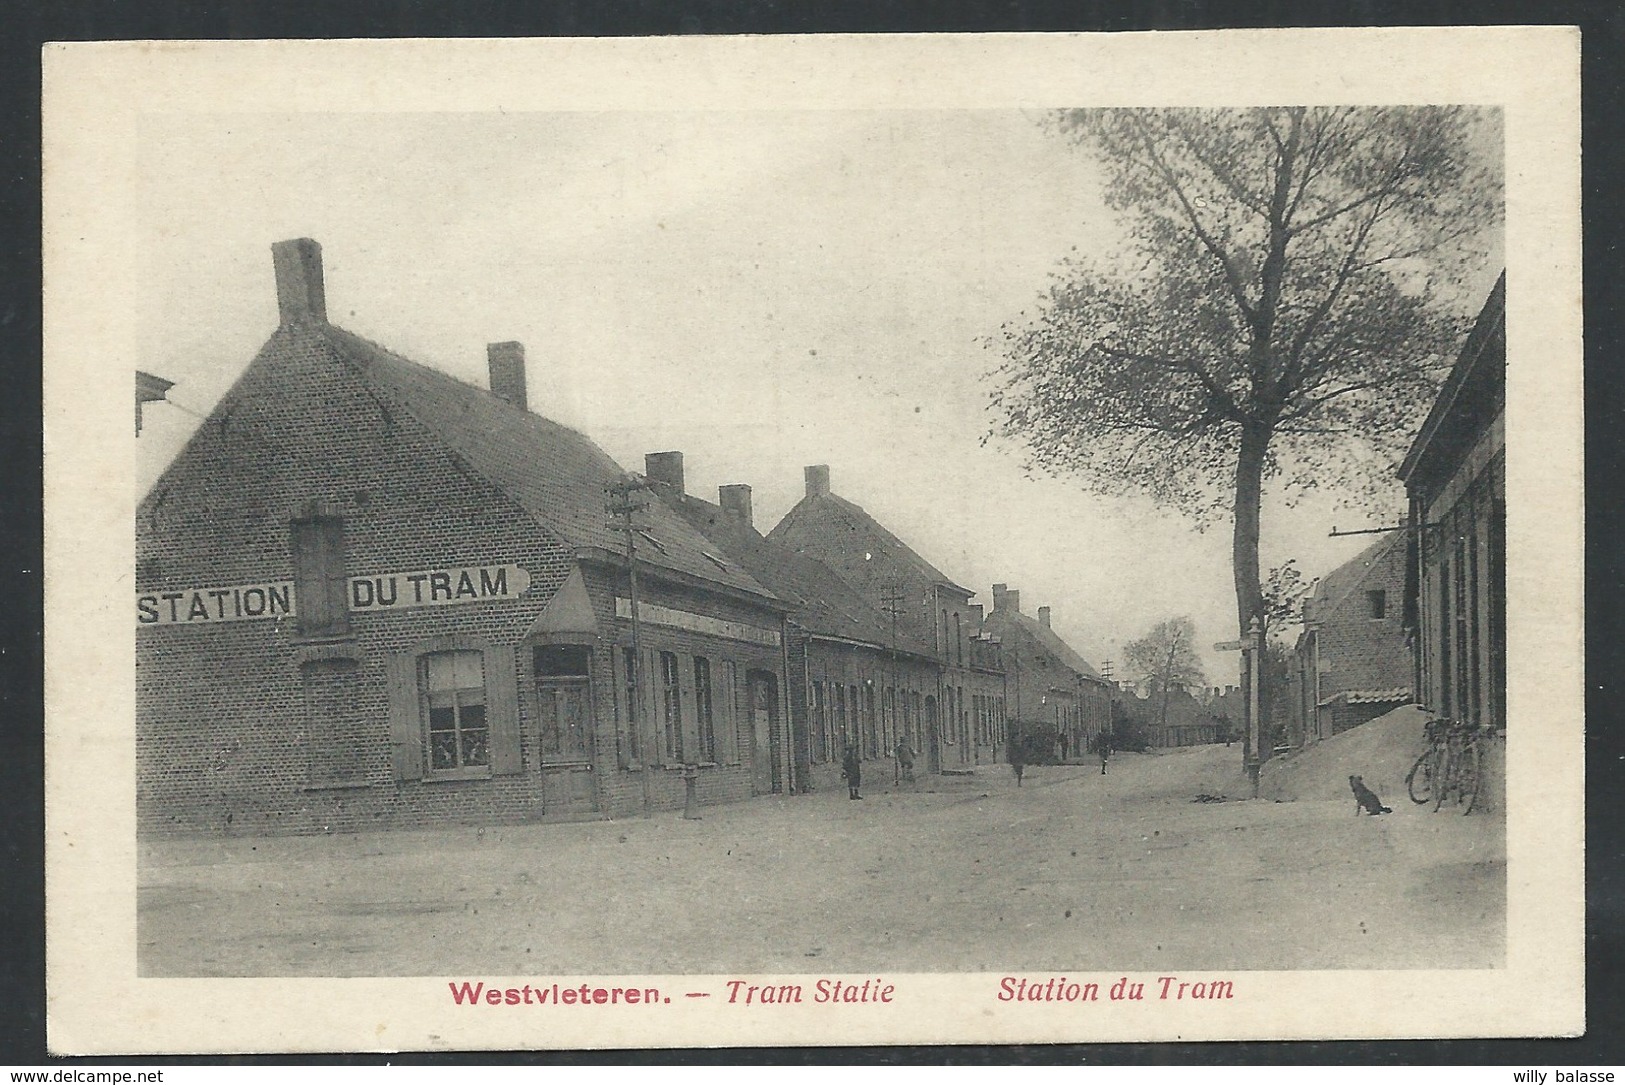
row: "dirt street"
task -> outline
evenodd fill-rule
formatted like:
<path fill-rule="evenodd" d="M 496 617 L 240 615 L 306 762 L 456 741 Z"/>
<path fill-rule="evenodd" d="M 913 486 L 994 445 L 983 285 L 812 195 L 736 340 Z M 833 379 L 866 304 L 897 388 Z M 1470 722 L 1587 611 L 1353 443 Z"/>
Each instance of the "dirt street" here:
<path fill-rule="evenodd" d="M 1503 963 L 1505 938 L 1505 828 L 1501 818 L 1436 813 L 1388 793 L 1391 816 L 1355 817 L 1353 801 L 1245 802 L 1237 747 L 1214 746 L 1114 758 L 1107 777 L 1095 766 L 1033 767 L 1020 790 L 1003 766 L 895 790 L 888 779 L 854 803 L 841 791 L 710 808 L 695 822 L 667 812 L 647 820 L 301 838 L 153 840 L 141 846 L 140 971 L 146 976 L 341 976 L 1185 969 L 1484 968 Z M 1193 803 L 1204 792 L 1234 801 Z"/>

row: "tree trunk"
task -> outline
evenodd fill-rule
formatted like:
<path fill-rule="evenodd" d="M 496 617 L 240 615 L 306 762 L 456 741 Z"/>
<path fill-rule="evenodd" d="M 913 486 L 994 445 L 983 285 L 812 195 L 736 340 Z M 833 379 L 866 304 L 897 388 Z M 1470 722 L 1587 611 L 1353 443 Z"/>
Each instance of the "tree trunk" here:
<path fill-rule="evenodd" d="M 1254 617 L 1263 620 L 1263 613 L 1259 553 L 1262 481 L 1265 456 L 1271 434 L 1267 427 L 1255 424 L 1243 428 L 1236 474 L 1232 564 L 1240 635 L 1245 636 Z"/>
<path fill-rule="evenodd" d="M 1263 609 L 1259 554 L 1262 481 L 1265 456 L 1271 434 L 1270 427 L 1253 422 L 1243 428 L 1237 465 L 1233 544 L 1233 572 L 1240 636 L 1245 644 L 1255 617 L 1263 630 Z M 1264 759 L 1264 720 L 1268 719 L 1268 684 L 1262 680 L 1263 668 L 1261 658 L 1256 672 L 1260 677 L 1258 694 L 1259 718 L 1249 730 L 1247 741 L 1251 746 L 1254 734 L 1258 736 L 1257 745 L 1247 753 L 1259 763 Z M 1243 694 L 1247 694 L 1247 676 L 1243 674 Z M 1262 652 L 1261 643 L 1253 650 Z"/>

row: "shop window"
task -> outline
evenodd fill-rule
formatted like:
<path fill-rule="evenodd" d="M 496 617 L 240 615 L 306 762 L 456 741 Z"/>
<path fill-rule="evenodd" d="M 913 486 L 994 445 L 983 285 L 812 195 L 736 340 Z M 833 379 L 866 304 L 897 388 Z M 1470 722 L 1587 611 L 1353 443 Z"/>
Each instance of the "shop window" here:
<path fill-rule="evenodd" d="M 865 739 L 869 757 L 877 758 L 881 755 L 879 730 L 876 715 L 875 691 L 872 685 L 866 685 L 863 689 L 864 719 Z"/>
<path fill-rule="evenodd" d="M 721 697 L 720 702 L 723 706 L 723 719 L 722 724 L 723 748 L 720 752 L 730 766 L 741 764 L 741 750 L 743 745 L 740 739 L 740 729 L 744 715 L 740 710 L 740 689 L 738 678 L 737 664 L 733 661 L 725 661 L 723 665 Z"/>
<path fill-rule="evenodd" d="M 658 656 L 660 671 L 661 687 L 662 731 L 664 750 L 664 763 L 668 765 L 680 765 L 684 761 L 678 660 L 676 654 L 669 652 L 659 652 Z"/>
<path fill-rule="evenodd" d="M 835 699 L 836 729 L 838 740 L 838 748 L 837 755 L 844 754 L 845 747 L 851 743 L 851 734 L 848 716 L 846 689 L 845 685 L 837 684 L 834 687 Z"/>
<path fill-rule="evenodd" d="M 710 661 L 703 657 L 695 657 L 694 666 L 696 718 L 699 749 L 698 756 L 701 763 L 717 763 L 713 709 L 713 694 Z"/>
<path fill-rule="evenodd" d="M 304 636 L 334 636 L 346 634 L 349 628 L 346 599 L 347 581 L 344 557 L 343 521 L 336 517 L 315 517 L 294 521 L 291 526 L 291 547 L 294 570 L 296 611 L 299 631 Z"/>
<path fill-rule="evenodd" d="M 826 716 L 826 707 L 823 682 L 815 681 L 811 684 L 812 700 L 812 723 L 814 738 L 814 749 L 816 758 L 820 761 L 829 761 L 829 753 L 828 730 Z"/>
<path fill-rule="evenodd" d="M 490 736 L 486 708 L 486 692 L 482 653 L 478 651 L 445 651 L 426 654 L 420 658 L 420 685 L 426 710 L 428 743 L 428 770 L 430 774 L 477 774 L 488 770 L 490 765 Z"/>

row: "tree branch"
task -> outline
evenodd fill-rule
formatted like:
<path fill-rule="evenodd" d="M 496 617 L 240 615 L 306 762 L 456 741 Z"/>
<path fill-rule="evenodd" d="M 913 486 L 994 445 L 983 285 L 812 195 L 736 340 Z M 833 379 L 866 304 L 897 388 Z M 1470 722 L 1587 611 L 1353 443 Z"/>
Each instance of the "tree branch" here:
<path fill-rule="evenodd" d="M 1135 116 L 1132 121 L 1150 162 L 1179 203 L 1198 238 L 1221 266 L 1231 295 L 1237 306 L 1250 322 L 1256 320 L 1256 312 L 1246 295 L 1244 282 L 1231 257 L 1203 225 L 1192 204 L 1182 188 L 1176 175 L 1157 153 L 1154 140 L 1139 117 Z"/>
<path fill-rule="evenodd" d="M 1245 417 L 1231 395 L 1217 380 L 1196 362 L 1165 358 L 1160 356 L 1122 350 L 1103 343 L 1097 343 L 1096 347 L 1107 355 L 1127 361 L 1138 361 L 1177 371 L 1186 372 L 1194 376 L 1202 383 L 1214 405 L 1230 420 L 1238 422 L 1244 421 Z"/>

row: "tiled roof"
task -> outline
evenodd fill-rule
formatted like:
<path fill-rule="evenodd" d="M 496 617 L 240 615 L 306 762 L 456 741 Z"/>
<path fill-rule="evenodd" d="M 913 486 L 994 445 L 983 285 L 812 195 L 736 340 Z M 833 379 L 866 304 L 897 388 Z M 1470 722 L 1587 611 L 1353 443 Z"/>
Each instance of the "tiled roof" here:
<path fill-rule="evenodd" d="M 1405 532 L 1400 529 L 1379 536 L 1373 543 L 1351 560 L 1338 567 L 1319 580 L 1304 607 L 1305 622 L 1314 622 L 1333 612 L 1364 580 L 1369 571 L 1383 560 L 1393 547 L 1403 545 Z"/>
<path fill-rule="evenodd" d="M 1038 620 L 1023 613 L 996 609 L 987 616 L 986 622 L 990 632 L 1007 637 L 1010 624 L 1014 624 L 1031 636 L 1064 665 L 1079 675 L 1097 681 L 1104 681 L 1094 667 L 1053 631 Z"/>
<path fill-rule="evenodd" d="M 403 408 L 435 434 L 471 468 L 496 485 L 572 548 L 624 552 L 624 537 L 608 525 L 605 486 L 625 477 L 626 472 L 586 436 L 510 403 L 492 393 L 405 358 L 355 334 L 329 325 L 321 333 L 374 389 Z M 660 501 L 651 501 L 646 521 L 650 527 L 638 552 L 645 564 L 662 567 L 769 599 L 773 594 L 742 569 L 720 565 L 705 555 L 712 547 L 688 523 Z"/>
<path fill-rule="evenodd" d="M 883 526 L 862 507 L 832 493 L 806 495 L 767 536 L 788 543 L 796 535 L 804 531 L 839 529 L 857 545 L 865 549 L 888 553 L 925 578 L 971 596 L 974 592 L 957 584 Z"/>
<path fill-rule="evenodd" d="M 738 561 L 752 576 L 793 607 L 792 620 L 812 634 L 848 639 L 928 657 L 932 656 L 932 647 L 900 627 L 894 632 L 894 623 L 828 566 L 781 543 L 766 538 L 741 519 L 720 506 L 691 495 L 676 495 L 663 486 L 655 491 L 728 557 Z"/>

